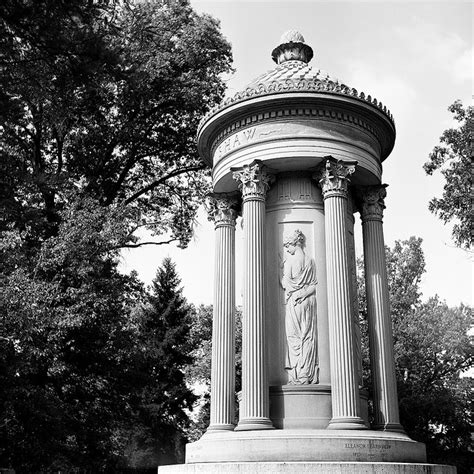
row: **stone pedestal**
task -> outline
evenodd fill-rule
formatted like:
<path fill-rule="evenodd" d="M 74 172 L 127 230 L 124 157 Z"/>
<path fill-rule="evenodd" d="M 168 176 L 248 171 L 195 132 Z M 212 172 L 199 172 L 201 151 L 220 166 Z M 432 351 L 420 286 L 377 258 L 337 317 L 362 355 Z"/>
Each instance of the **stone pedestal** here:
<path fill-rule="evenodd" d="M 209 463 L 163 466 L 157 469 L 159 474 L 274 474 L 456 474 L 456 470 L 453 466 L 413 463 L 342 462 L 241 462 L 239 463 Z"/>
<path fill-rule="evenodd" d="M 198 442 L 187 445 L 186 454 L 186 463 L 225 462 L 287 462 L 342 461 L 349 462 L 353 461 L 368 462 L 372 461 L 383 462 L 424 462 L 426 458 L 425 448 L 424 444 L 413 441 L 406 434 L 364 430 L 331 430 L 283 429 L 285 430 L 224 432 L 206 433 Z"/>

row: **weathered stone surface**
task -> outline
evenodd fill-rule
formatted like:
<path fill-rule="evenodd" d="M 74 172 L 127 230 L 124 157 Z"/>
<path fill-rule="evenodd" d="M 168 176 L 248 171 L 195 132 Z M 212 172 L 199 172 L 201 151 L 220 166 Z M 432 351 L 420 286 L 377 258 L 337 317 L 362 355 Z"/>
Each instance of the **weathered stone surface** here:
<path fill-rule="evenodd" d="M 426 462 L 425 445 L 414 441 L 404 434 L 365 430 L 286 430 L 209 433 L 203 436 L 198 442 L 187 445 L 186 452 L 186 463 L 213 462 L 267 462 L 271 461 L 292 462 L 326 461 L 391 462 Z"/>
<path fill-rule="evenodd" d="M 238 182 L 242 193 L 243 203 L 243 221 L 245 250 L 244 265 L 243 311 L 242 334 L 242 396 L 239 414 L 239 422 L 235 430 L 257 430 L 274 429 L 269 417 L 269 407 L 265 331 L 265 310 L 264 306 L 265 292 L 265 257 L 264 252 L 265 230 L 265 196 L 272 178 L 257 161 L 233 172 L 234 179 Z"/>
<path fill-rule="evenodd" d="M 393 348 L 392 325 L 390 314 L 390 308 L 388 282 L 386 267 L 385 248 L 382 221 L 384 205 L 384 198 L 386 194 L 386 185 L 365 187 L 359 192 L 363 235 L 365 273 L 371 365 L 373 380 L 374 428 L 393 431 L 403 431 L 399 418 L 399 414 Z"/>
<path fill-rule="evenodd" d="M 256 463 L 209 463 L 167 466 L 163 466 L 158 469 L 158 474 L 274 474 L 352 474 L 456 474 L 456 470 L 453 466 L 413 463 L 409 464 L 403 463 L 375 463 L 369 462 L 365 463 L 343 462 L 260 462 Z"/>
<path fill-rule="evenodd" d="M 333 429 L 363 429 L 367 427 L 361 416 L 359 392 L 357 363 L 355 359 L 353 315 L 352 280 L 350 269 L 350 261 L 347 228 L 347 202 L 349 177 L 354 171 L 355 163 L 346 163 L 335 160 L 331 157 L 327 159 L 320 171 L 316 174 L 322 189 L 324 200 L 326 229 L 326 259 L 327 263 L 329 328 L 331 369 L 332 401 L 332 418 L 328 428 Z"/>
<path fill-rule="evenodd" d="M 208 430 L 233 430 L 235 413 L 235 267 L 235 229 L 237 213 L 236 209 L 238 205 L 237 200 L 234 196 L 222 195 L 214 195 L 209 198 L 208 205 L 209 219 L 214 221 L 216 234 L 215 253 L 215 268 L 212 345 L 211 390 L 210 423 Z"/>
<path fill-rule="evenodd" d="M 232 430 L 233 404 L 232 332 L 233 238 L 235 215 L 228 203 L 217 198 L 212 212 L 216 221 L 216 290 L 213 347 L 211 426 L 200 440 L 187 446 L 185 466 L 160 467 L 160 473 L 279 473 L 330 472 L 420 474 L 455 473 L 453 468 L 423 464 L 426 460 L 425 446 L 410 439 L 399 425 L 385 268 L 382 223 L 383 200 L 382 163 L 394 146 L 395 132 L 392 116 L 377 100 L 351 89 L 310 66 L 312 51 L 298 32 L 290 31 L 272 53 L 278 67 L 253 81 L 246 90 L 213 109 L 203 121 L 198 132 L 198 150 L 204 161 L 212 165 L 213 193 L 237 194 L 243 206 L 244 251 L 242 384 L 239 424 Z M 375 431 L 368 429 L 367 391 L 362 388 L 360 334 L 358 327 L 353 214 L 359 208 L 363 224 L 372 369 L 374 384 Z M 362 197 L 355 199 L 355 189 L 363 189 Z"/>

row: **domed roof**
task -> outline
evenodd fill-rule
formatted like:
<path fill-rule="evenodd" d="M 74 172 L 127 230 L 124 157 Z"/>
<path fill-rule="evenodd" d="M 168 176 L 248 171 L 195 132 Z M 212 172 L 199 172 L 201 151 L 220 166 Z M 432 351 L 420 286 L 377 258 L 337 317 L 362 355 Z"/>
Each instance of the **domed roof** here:
<path fill-rule="evenodd" d="M 295 30 L 289 30 L 281 36 L 281 44 L 272 51 L 272 58 L 278 65 L 273 69 L 264 73 L 249 83 L 244 90 L 225 100 L 220 104 L 212 108 L 202 119 L 199 128 L 200 129 L 209 118 L 216 113 L 234 104 L 261 96 L 285 93 L 302 93 L 309 92 L 332 95 L 345 95 L 371 104 L 382 111 L 393 124 L 393 117 L 389 110 L 380 102 L 376 99 L 342 83 L 321 69 L 314 68 L 308 64 L 313 56 L 313 49 L 304 42 L 303 36 Z"/>
<path fill-rule="evenodd" d="M 300 60 L 288 60 L 279 64 L 277 67 L 262 74 L 252 81 L 245 89 L 259 89 L 260 87 L 269 85 L 273 83 L 285 83 L 288 81 L 295 83 L 302 81 L 311 82 L 332 82 L 339 85 L 339 81 L 335 78 L 331 77 L 328 73 L 320 69 L 314 68 L 305 62 Z M 346 87 L 342 84 L 340 85 Z"/>

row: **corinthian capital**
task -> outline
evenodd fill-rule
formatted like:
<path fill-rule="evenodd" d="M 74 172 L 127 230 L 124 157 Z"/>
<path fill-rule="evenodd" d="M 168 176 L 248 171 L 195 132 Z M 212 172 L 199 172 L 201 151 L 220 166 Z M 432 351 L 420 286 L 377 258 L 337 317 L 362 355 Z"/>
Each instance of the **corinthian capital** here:
<path fill-rule="evenodd" d="M 234 171 L 233 176 L 234 180 L 238 181 L 239 188 L 242 192 L 243 200 L 265 200 L 266 193 L 270 186 L 270 184 L 273 180 L 273 175 L 267 173 L 259 162 L 256 161 L 248 165 L 245 165 L 241 168 Z"/>
<path fill-rule="evenodd" d="M 383 184 L 382 185 L 366 186 L 358 188 L 356 194 L 358 199 L 358 203 L 362 221 L 363 222 L 370 220 L 382 220 L 383 216 L 383 211 L 385 208 L 384 199 L 386 196 L 386 187 L 389 185 Z"/>
<path fill-rule="evenodd" d="M 208 215 L 208 219 L 214 222 L 216 227 L 224 225 L 235 226 L 236 220 L 238 213 L 238 201 L 236 197 L 225 193 L 218 194 L 218 193 L 208 195 L 205 205 Z"/>
<path fill-rule="evenodd" d="M 324 199 L 334 196 L 338 196 L 347 198 L 348 190 L 349 177 L 355 170 L 356 161 L 348 161 L 336 160 L 331 156 L 326 159 L 325 163 L 313 177 L 319 181 Z"/>

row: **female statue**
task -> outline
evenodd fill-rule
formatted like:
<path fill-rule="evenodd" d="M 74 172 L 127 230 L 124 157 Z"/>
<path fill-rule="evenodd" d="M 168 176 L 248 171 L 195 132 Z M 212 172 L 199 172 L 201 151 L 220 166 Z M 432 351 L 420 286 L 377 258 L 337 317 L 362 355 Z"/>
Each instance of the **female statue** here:
<path fill-rule="evenodd" d="M 306 255 L 303 248 L 305 244 L 305 236 L 300 230 L 296 230 L 284 239 L 283 245 L 289 257 L 282 262 L 283 274 L 280 281 L 285 293 L 285 302 L 286 308 L 285 323 L 287 342 L 288 347 L 285 366 L 289 376 L 289 384 L 318 384 L 319 374 L 317 347 L 316 292 L 317 281 L 316 276 L 316 268 L 314 260 Z"/>

